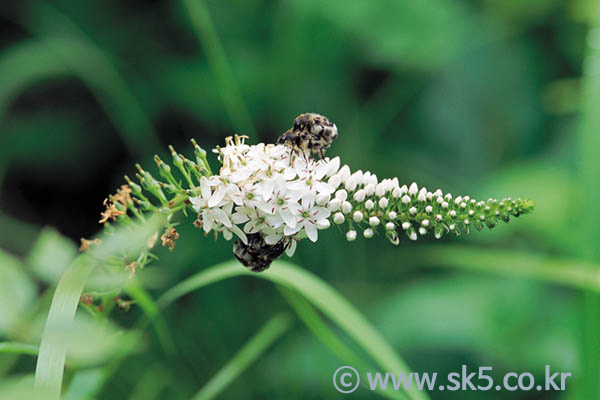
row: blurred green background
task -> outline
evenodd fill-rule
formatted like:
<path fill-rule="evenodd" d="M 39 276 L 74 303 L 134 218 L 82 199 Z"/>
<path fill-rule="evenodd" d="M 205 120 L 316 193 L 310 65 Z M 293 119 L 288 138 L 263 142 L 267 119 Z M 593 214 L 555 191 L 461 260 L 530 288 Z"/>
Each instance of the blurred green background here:
<path fill-rule="evenodd" d="M 235 132 L 251 136 L 250 143 L 271 142 L 302 112 L 319 112 L 336 122 L 341 135 L 328 154 L 337 155 L 353 169 L 370 170 L 380 176 L 483 199 L 508 196 L 533 198 L 536 212 L 492 231 L 438 241 L 427 238 L 393 247 L 385 240 L 346 242 L 335 228 L 321 233 L 318 244 L 302 243 L 292 261 L 332 284 L 372 322 L 416 372 L 450 373 L 466 364 L 475 371 L 478 366 L 492 366 L 495 381 L 508 372 L 530 372 L 542 380 L 546 363 L 557 371 L 572 373 L 565 392 L 432 392 L 432 399 L 599 399 L 600 356 L 598 246 L 600 223 L 597 153 L 600 149 L 599 30 L 595 30 L 597 3 L 591 0 L 401 0 L 318 1 L 314 0 L 158 1 L 42 1 L 28 0 L 0 5 L 0 340 L 38 345 L 56 281 L 75 254 L 79 239 L 97 234 L 103 199 L 122 183 L 123 174 L 134 175 L 134 162 L 152 169 L 152 154 L 167 158 L 167 144 L 191 155 L 190 137 L 209 150 Z M 68 398 L 189 399 L 275 314 L 291 308 L 275 287 L 265 281 L 244 277 L 221 282 L 184 297 L 162 313 L 175 351 L 165 351 L 152 328 L 135 340 L 136 351 L 120 363 L 110 363 L 123 346 L 99 343 L 93 332 L 73 338 L 82 344 L 81 361 L 68 362 L 65 383 Z M 330 381 L 334 370 L 345 364 L 295 318 L 290 329 L 220 395 L 225 399 L 342 398 Z M 160 251 L 160 259 L 140 274 L 158 274 L 149 292 L 155 298 L 181 280 L 209 266 L 232 258 L 231 243 L 206 238 L 188 222 L 181 226 L 176 252 Z M 0 350 L 0 392 L 18 380 L 30 380 L 36 357 Z M 116 310 L 110 314 L 116 329 L 132 328 L 143 313 L 136 305 L 127 312 Z M 351 395 L 356 399 L 378 397 L 364 387 Z M 350 347 L 355 345 L 333 326 Z"/>

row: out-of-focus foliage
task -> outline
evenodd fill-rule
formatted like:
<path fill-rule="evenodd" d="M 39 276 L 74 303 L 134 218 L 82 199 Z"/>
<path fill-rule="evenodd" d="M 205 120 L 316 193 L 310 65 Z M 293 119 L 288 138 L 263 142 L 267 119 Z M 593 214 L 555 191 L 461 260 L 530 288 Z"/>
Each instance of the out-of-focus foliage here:
<path fill-rule="evenodd" d="M 123 174 L 135 175 L 134 162 L 151 166 L 154 152 L 164 157 L 169 143 L 183 150 L 191 137 L 208 150 L 233 133 L 255 132 L 250 142 L 273 141 L 300 112 L 319 112 L 336 121 L 341 135 L 329 152 L 353 167 L 457 194 L 470 193 L 478 198 L 520 196 L 535 199 L 537 212 L 518 221 L 472 237 L 447 238 L 443 249 L 428 239 L 394 248 L 384 240 L 345 242 L 335 228 L 322 232 L 316 245 L 302 244 L 292 260 L 334 286 L 371 321 L 416 372 L 459 372 L 461 364 L 493 366 L 496 380 L 509 371 L 529 371 L 541 380 L 544 365 L 574 373 L 565 393 L 552 393 L 553 398 L 594 398 L 585 383 L 599 363 L 583 333 L 594 335 L 589 299 L 583 302 L 579 286 L 578 275 L 563 284 L 550 259 L 559 257 L 564 268 L 594 270 L 600 260 L 578 260 L 582 247 L 599 241 L 591 229 L 580 229 L 582 220 L 596 218 L 579 207 L 589 202 L 590 179 L 580 179 L 579 162 L 593 162 L 594 145 L 581 149 L 581 114 L 582 67 L 590 24 L 595 23 L 595 1 L 414 0 L 398 1 L 234 0 L 116 1 L 28 0 L 2 5 L 0 18 L 0 340 L 12 343 L 11 352 L 0 350 L 0 398 L 27 398 L 36 359 L 30 354 L 39 344 L 57 279 L 73 257 L 79 238 L 96 234 L 103 199 L 121 183 Z M 95 321 L 95 305 L 78 309 L 78 327 L 62 339 L 71 344 L 64 384 L 67 399 L 159 398 L 188 399 L 197 393 L 275 313 L 291 309 L 278 290 L 263 280 L 238 278 L 207 286 L 160 311 L 161 321 L 149 325 L 139 321 L 157 311 L 152 300 L 191 275 L 231 257 L 231 242 L 215 242 L 185 221 L 175 252 L 161 251 L 159 260 L 137 275 L 152 297 L 132 288 L 123 298 L 139 296 L 127 313 L 112 304 L 111 320 Z M 325 321 L 342 343 L 327 343 L 328 331 L 317 339 L 297 318 L 289 330 L 223 390 L 221 398 L 336 398 L 330 376 L 344 361 L 330 347 L 344 348 L 362 358 L 369 357 L 329 320 Z M 523 271 L 536 259 L 535 273 L 505 273 L 503 278 L 483 276 L 487 271 L 497 275 L 500 265 L 476 265 L 469 246 L 489 248 L 509 260 L 522 253 Z M 537 392 L 432 392 L 433 399 L 534 399 Z M 127 281 L 127 273 L 117 276 L 98 268 L 85 292 L 109 291 Z M 354 398 L 372 398 L 375 394 L 360 388 Z M 450 258 L 443 250 L 460 243 Z"/>

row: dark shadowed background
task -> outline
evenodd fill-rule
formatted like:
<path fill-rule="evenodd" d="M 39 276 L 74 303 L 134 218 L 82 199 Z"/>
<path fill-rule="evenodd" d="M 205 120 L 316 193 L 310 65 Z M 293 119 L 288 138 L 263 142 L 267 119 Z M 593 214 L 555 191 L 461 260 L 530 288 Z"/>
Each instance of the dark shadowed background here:
<path fill-rule="evenodd" d="M 43 275 L 49 264 L 59 272 L 73 255 L 79 239 L 97 234 L 103 199 L 123 182 L 123 175 L 135 175 L 135 162 L 153 170 L 153 154 L 169 159 L 167 145 L 192 155 L 191 137 L 208 151 L 233 133 L 248 134 L 250 143 L 273 142 L 301 112 L 318 112 L 336 122 L 341 136 L 329 151 L 351 167 L 453 193 L 477 198 L 526 197 L 536 201 L 536 212 L 490 231 L 436 241 L 428 237 L 394 247 L 385 240 L 347 242 L 337 228 L 323 231 L 317 244 L 301 243 L 292 261 L 332 284 L 376 326 L 415 371 L 448 374 L 466 364 L 475 371 L 478 366 L 492 366 L 496 381 L 508 372 L 530 372 L 542 380 L 545 366 L 573 374 L 565 392 L 431 392 L 432 399 L 599 399 L 598 274 L 597 160 L 600 141 L 598 115 L 600 98 L 593 52 L 600 47 L 600 31 L 588 32 L 597 19 L 593 0 L 485 0 L 319 1 L 315 0 L 157 1 L 26 1 L 1 4 L 0 8 L 0 264 L 20 266 L 23 289 L 0 272 L 0 302 L 10 297 L 26 310 L 16 327 L 0 323 L 0 340 L 37 344 L 57 275 Z M 107 360 L 89 363 L 66 371 L 69 398 L 189 399 L 277 311 L 290 309 L 273 285 L 258 279 L 239 278 L 212 285 L 181 299 L 163 313 L 177 351 L 166 355 L 152 330 L 147 330 L 140 348 L 113 371 L 106 372 Z M 291 329 L 220 395 L 225 399 L 340 398 L 331 381 L 333 370 L 344 364 L 297 320 Z M 182 224 L 175 252 L 160 250 L 160 260 L 148 267 L 162 273 L 150 293 L 155 297 L 189 275 L 232 257 L 230 243 L 204 236 L 189 223 Z M 35 367 L 35 357 L 0 353 L 0 384 L 29 376 Z M 114 310 L 111 315 L 119 327 L 131 327 L 142 313 L 135 305 L 129 312 Z M 376 398 L 369 390 L 359 389 L 352 398 Z M 107 373 L 91 383 L 75 377 Z M 591 72 L 586 80 L 582 71 L 587 53 Z"/>

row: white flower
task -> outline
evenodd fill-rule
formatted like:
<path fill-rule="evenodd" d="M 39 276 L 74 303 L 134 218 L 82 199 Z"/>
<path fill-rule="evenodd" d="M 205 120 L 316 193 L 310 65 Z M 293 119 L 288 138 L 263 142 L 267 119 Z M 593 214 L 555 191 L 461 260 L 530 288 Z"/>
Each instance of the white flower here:
<path fill-rule="evenodd" d="M 368 228 L 364 230 L 363 234 L 365 238 L 372 238 L 374 234 L 374 233 L 373 229 L 369 228 Z"/>
<path fill-rule="evenodd" d="M 286 226 L 284 230 L 285 236 L 292 236 L 303 228 L 307 236 L 312 242 L 316 242 L 318 238 L 317 227 L 317 222 L 322 219 L 326 219 L 330 216 L 330 211 L 323 207 L 315 206 L 311 201 L 303 197 L 301 205 L 300 219 L 299 219 L 295 230 Z"/>
<path fill-rule="evenodd" d="M 331 196 L 344 179 L 351 175 L 348 166 L 340 168 L 340 158 L 317 160 L 301 157 L 296 157 L 292 165 L 289 158 L 290 153 L 289 148 L 279 145 L 245 145 L 243 137 L 227 138 L 227 146 L 215 149 L 223 166 L 218 174 L 207 178 L 203 176 L 195 195 L 189 198 L 192 207 L 198 214 L 198 223 L 206 233 L 212 231 L 221 232 L 226 239 L 231 239 L 234 234 L 247 243 L 246 233 L 261 232 L 268 244 L 274 244 L 286 238 L 286 253 L 293 254 L 298 239 L 308 237 L 312 242 L 318 239 L 317 229 L 326 229 L 330 224 L 328 219 L 331 212 L 340 208 L 343 200 L 331 201 Z"/>

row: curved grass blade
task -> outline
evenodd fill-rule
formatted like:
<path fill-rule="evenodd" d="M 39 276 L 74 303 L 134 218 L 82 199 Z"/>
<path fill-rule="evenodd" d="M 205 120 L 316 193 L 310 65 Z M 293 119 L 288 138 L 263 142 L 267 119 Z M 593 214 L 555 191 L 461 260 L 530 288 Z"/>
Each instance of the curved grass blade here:
<path fill-rule="evenodd" d="M 263 327 L 260 331 L 255 334 L 225 366 L 194 396 L 193 400 L 205 400 L 212 399 L 218 395 L 264 352 L 282 335 L 288 330 L 291 325 L 291 319 L 289 315 L 285 314 L 278 314 L 270 319 Z"/>
<path fill-rule="evenodd" d="M 297 292 L 280 286 L 276 286 L 280 292 L 314 336 L 332 351 L 337 356 L 347 364 L 357 368 L 361 371 L 374 371 L 375 369 L 342 342 L 326 324 L 317 312 L 306 299 Z M 406 398 L 400 392 L 392 391 L 383 391 L 378 387 L 377 393 L 384 397 L 395 399 L 399 399 Z M 360 383 L 365 387 L 366 383 L 364 380 Z"/>
<path fill-rule="evenodd" d="M 238 261 L 225 262 L 198 273 L 177 285 L 165 293 L 158 301 L 159 306 L 165 306 L 182 296 L 208 284 L 235 276 L 247 275 L 268 280 L 301 293 L 306 299 L 327 316 L 341 328 L 363 348 L 384 371 L 409 374 L 409 369 L 403 360 L 397 356 L 392 346 L 377 331 L 363 315 L 340 294 L 333 288 L 319 278 L 304 270 L 290 263 L 278 261 L 267 271 L 257 274 L 240 267 Z M 406 394 L 410 399 L 420 400 L 428 398 L 425 392 L 418 392 L 414 386 Z"/>
<path fill-rule="evenodd" d="M 166 220 L 165 215 L 154 215 L 148 222 L 134 230 L 127 228 L 123 228 L 104 239 L 102 245 L 78 256 L 66 270 L 58 283 L 52 302 L 42 337 L 35 373 L 35 386 L 37 391 L 48 396 L 48 399 L 58 399 L 60 395 L 66 355 L 66 349 L 64 341 L 60 340 L 60 332 L 73 322 L 82 291 L 94 268 L 109 257 L 126 251 L 133 252 L 146 246 L 148 238 L 163 226 Z"/>
<path fill-rule="evenodd" d="M 78 303 L 85 284 L 96 264 L 88 254 L 82 254 L 75 259 L 65 272 L 58 284 L 52 302 L 40 346 L 39 355 L 37 361 L 35 377 L 35 389 L 48 395 L 52 399 L 59 399 L 66 356 L 65 343 L 59 339 L 60 329 L 64 329 L 65 325 L 73 321 Z"/>

